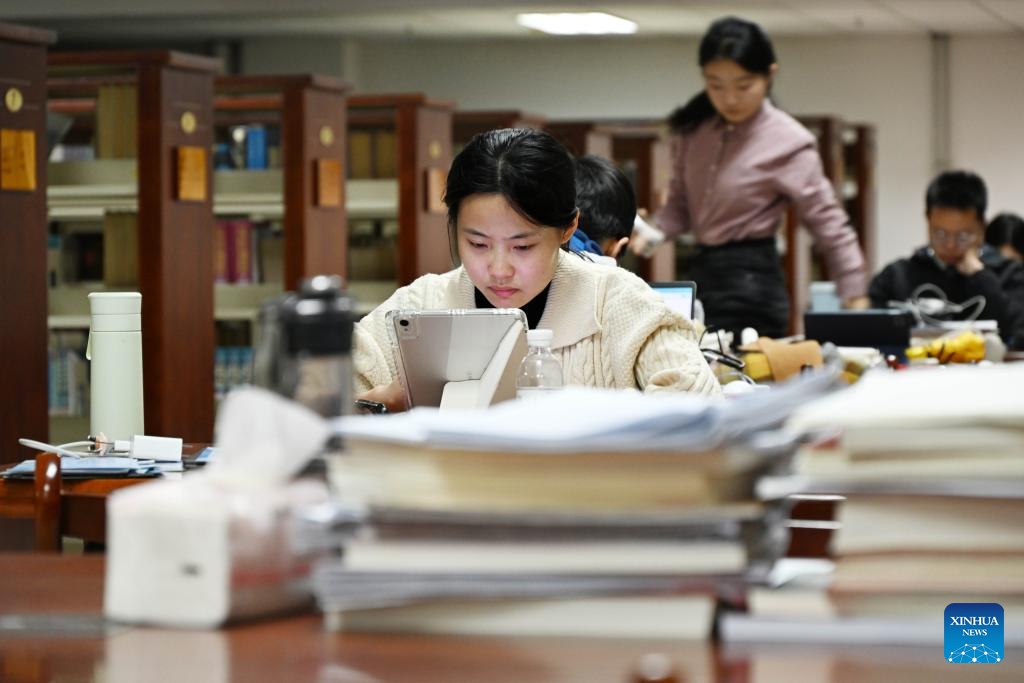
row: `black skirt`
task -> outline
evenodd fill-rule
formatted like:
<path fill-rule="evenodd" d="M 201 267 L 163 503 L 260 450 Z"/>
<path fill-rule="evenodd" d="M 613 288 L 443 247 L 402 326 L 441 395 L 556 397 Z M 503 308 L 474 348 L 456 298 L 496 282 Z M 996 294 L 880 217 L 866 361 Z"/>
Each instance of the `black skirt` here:
<path fill-rule="evenodd" d="M 788 335 L 790 306 L 779 255 L 773 238 L 728 242 L 722 245 L 699 247 L 693 262 L 693 275 L 704 310 L 706 324 L 712 329 L 723 329 L 734 333 L 734 343 L 738 345 L 740 331 L 745 327 L 752 327 L 762 336 L 777 338 Z"/>

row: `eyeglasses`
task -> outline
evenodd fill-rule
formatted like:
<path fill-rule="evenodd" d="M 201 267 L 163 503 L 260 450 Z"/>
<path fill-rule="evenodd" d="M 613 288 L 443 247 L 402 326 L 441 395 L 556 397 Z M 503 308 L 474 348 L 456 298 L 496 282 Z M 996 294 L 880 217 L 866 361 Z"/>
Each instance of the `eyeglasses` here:
<path fill-rule="evenodd" d="M 931 234 L 931 240 L 933 244 L 947 244 L 952 240 L 957 247 L 967 247 L 974 243 L 976 236 L 973 232 L 966 232 L 962 231 L 954 232 L 948 232 L 942 229 L 936 229 Z"/>

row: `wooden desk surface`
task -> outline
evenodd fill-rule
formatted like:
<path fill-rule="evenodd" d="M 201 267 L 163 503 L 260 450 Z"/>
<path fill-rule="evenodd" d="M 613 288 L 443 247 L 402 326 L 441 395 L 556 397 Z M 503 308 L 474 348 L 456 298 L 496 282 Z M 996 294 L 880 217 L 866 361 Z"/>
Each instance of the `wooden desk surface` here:
<path fill-rule="evenodd" d="M 631 683 L 638 659 L 649 653 L 662 653 L 676 665 L 678 683 L 813 683 L 820 682 L 850 683 L 964 681 L 1007 682 L 1024 680 L 1024 665 L 1013 659 L 979 670 L 971 666 L 946 664 L 938 648 L 786 646 L 717 647 L 703 643 L 595 639 L 434 637 L 393 635 L 337 634 L 323 631 L 320 614 L 309 614 L 232 626 L 218 631 L 192 631 L 106 625 L 98 618 L 102 607 L 103 557 L 97 556 L 16 555 L 0 555 L 0 679 L 6 683 L 30 683 L 59 681 L 119 683 L 217 683 L 240 682 L 384 683 Z M 19 620 L 35 624 L 35 629 L 11 630 Z"/>

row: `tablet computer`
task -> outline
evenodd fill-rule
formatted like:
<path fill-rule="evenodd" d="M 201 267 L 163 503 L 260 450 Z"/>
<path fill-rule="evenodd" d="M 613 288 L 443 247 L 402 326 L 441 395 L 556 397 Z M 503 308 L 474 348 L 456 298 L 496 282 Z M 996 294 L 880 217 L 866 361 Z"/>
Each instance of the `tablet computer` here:
<path fill-rule="evenodd" d="M 673 282 L 655 282 L 650 285 L 663 299 L 669 308 L 681 314 L 688 320 L 693 320 L 696 295 L 696 283 L 692 281 L 675 281 Z"/>
<path fill-rule="evenodd" d="M 388 328 L 392 338 L 395 362 L 408 406 L 483 407 L 515 396 L 515 374 L 526 351 L 526 331 L 528 326 L 525 313 L 518 309 L 449 309 L 451 310 L 412 311 L 394 310 L 387 313 Z"/>

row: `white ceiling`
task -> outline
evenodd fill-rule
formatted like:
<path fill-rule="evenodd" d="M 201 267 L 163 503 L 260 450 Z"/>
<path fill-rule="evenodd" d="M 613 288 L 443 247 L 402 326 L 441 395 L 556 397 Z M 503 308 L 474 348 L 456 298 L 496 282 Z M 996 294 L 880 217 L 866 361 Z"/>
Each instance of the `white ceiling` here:
<path fill-rule="evenodd" d="M 521 11 L 603 10 L 638 22 L 640 36 L 700 35 L 714 18 L 733 13 L 759 22 L 771 35 L 877 34 L 882 33 L 1024 33 L 1024 0 L 611 0 L 607 5 L 573 0 L 512 3 L 496 0 L 214 0 L 3 0 L 2 20 L 55 29 L 62 40 L 88 41 L 151 40 L 185 40 L 288 35 L 315 35 L 435 38 L 524 38 L 538 35 L 515 24 L 515 15 Z"/>

